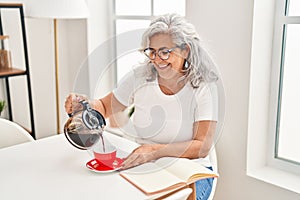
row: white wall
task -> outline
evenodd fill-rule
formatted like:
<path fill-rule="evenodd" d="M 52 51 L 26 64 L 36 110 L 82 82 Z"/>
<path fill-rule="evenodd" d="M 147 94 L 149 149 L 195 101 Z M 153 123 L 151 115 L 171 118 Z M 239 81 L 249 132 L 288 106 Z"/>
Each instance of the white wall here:
<path fill-rule="evenodd" d="M 225 123 L 222 134 L 217 144 L 219 167 L 220 176 L 215 197 L 216 200 L 242 200 L 265 199 L 280 200 L 284 199 L 291 200 L 300 199 L 300 195 L 246 176 L 246 162 L 248 114 L 248 101 L 251 49 L 252 27 L 253 4 L 253 0 L 229 0 L 225 1 L 219 0 L 213 0 L 209 1 L 201 0 L 187 0 L 187 17 L 196 27 L 199 33 L 206 42 L 210 50 L 213 54 L 219 66 L 222 76 L 224 84 L 226 99 L 226 106 Z"/>
<path fill-rule="evenodd" d="M 80 68 L 88 56 L 95 48 L 109 37 L 108 20 L 107 14 L 109 5 L 107 0 L 98 1 L 92 0 L 87 1 L 90 11 L 90 20 L 82 19 L 62 20 L 58 20 L 59 70 L 59 86 L 60 124 L 62 133 L 64 123 L 67 119 L 67 115 L 64 111 L 64 102 L 67 95 L 74 90 L 74 84 Z M 57 134 L 56 123 L 55 84 L 54 46 L 53 25 L 53 20 L 47 19 L 41 19 L 25 18 L 30 68 L 32 86 L 34 109 L 34 113 L 36 133 L 37 138 L 41 138 Z M 22 124 L 26 127 L 30 127 L 29 118 L 29 112 L 27 108 L 27 96 L 24 78 L 13 78 L 11 87 L 12 95 L 14 120 Z M 4 86 L 4 82 L 0 80 L 0 99 L 5 98 Z M 21 48 L 17 42 L 10 45 L 11 50 Z M 21 59 L 19 54 L 13 58 L 16 64 Z M 2 2 L 16 2 L 11 0 L 1 1 Z M 8 117 L 5 111 L 2 116 Z M 26 14 L 26 4 L 24 4 L 25 12 Z"/>
<path fill-rule="evenodd" d="M 66 97 L 69 93 L 77 90 L 75 84 L 81 68 L 85 66 L 86 60 L 91 53 L 100 45 L 110 37 L 109 20 L 109 11 L 111 1 L 107 0 L 95 1 L 97 0 L 87 0 L 90 13 L 88 20 L 59 20 L 59 24 L 58 28 L 59 32 L 59 51 L 60 69 L 59 73 L 60 89 L 60 117 L 61 131 L 68 115 L 64 112 L 64 102 Z M 39 93 L 33 96 L 36 100 L 35 109 L 37 132 L 38 137 L 44 137 L 56 134 L 56 113 L 54 93 L 55 91 L 54 77 L 53 38 L 53 25 L 50 20 L 28 19 L 28 38 L 32 51 L 30 58 L 32 62 L 32 68 L 38 69 L 42 65 L 46 66 L 44 70 L 32 74 L 32 79 L 37 81 L 34 86 Z M 88 93 L 87 89 L 89 89 L 88 80 L 83 80 L 84 94 Z M 46 51 L 40 52 L 40 46 L 43 42 L 48 41 L 47 45 L 43 46 Z M 44 79 L 49 76 L 48 82 L 36 80 L 38 79 Z M 44 74 L 47 69 L 47 77 L 41 77 L 40 74 Z M 90 73 L 87 68 L 83 73 Z M 41 83 L 47 86 L 41 88 Z M 52 92 L 51 96 L 46 94 Z M 39 26 L 44 27 L 40 29 Z"/>
<path fill-rule="evenodd" d="M 55 75 L 54 54 L 53 25 L 53 21 L 45 19 L 34 19 L 28 18 L 26 21 L 28 37 L 29 58 L 31 66 L 31 74 L 34 103 L 35 122 L 37 138 L 40 138 L 56 134 L 56 115 L 55 92 L 55 84 L 54 80 Z M 72 89 L 74 78 L 80 65 L 87 55 L 87 47 L 86 42 L 87 38 L 86 31 L 86 20 L 58 20 L 58 31 L 59 73 L 59 91 L 60 121 L 61 131 L 64 123 L 66 121 L 67 117 L 63 107 L 65 98 Z"/>
<path fill-rule="evenodd" d="M 94 68 L 102 67 L 98 66 L 106 62 L 99 59 L 105 58 L 108 59 L 112 59 L 113 54 L 112 51 L 102 52 L 107 55 L 99 55 L 99 53 L 105 45 L 113 36 L 113 20 L 111 15 L 113 7 L 113 0 L 103 0 L 99 1 L 95 0 L 87 0 L 91 16 L 88 21 L 88 48 L 89 56 L 94 53 L 99 61 L 96 62 L 96 66 L 92 64 L 89 65 L 89 69 Z M 103 96 L 107 93 L 111 91 L 112 87 L 114 84 L 114 69 L 110 69 L 105 72 L 105 77 L 101 78 L 100 84 L 99 88 L 95 88 L 94 84 L 95 78 L 90 78 L 90 98 L 99 98 Z M 89 75 L 93 77 L 93 70 L 91 70 Z"/>

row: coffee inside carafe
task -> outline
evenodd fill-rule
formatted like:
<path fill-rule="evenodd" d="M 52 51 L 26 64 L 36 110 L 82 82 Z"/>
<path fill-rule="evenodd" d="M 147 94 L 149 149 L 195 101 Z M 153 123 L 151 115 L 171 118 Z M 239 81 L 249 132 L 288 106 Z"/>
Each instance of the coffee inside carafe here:
<path fill-rule="evenodd" d="M 87 101 L 81 101 L 82 109 L 71 114 L 70 118 L 66 121 L 64 128 L 64 132 L 66 137 L 71 144 L 77 148 L 84 150 L 90 149 L 94 145 L 101 139 L 102 139 L 103 150 L 105 151 L 105 147 L 103 138 L 102 134 L 105 126 L 106 125 L 104 117 L 97 111 L 91 108 Z"/>

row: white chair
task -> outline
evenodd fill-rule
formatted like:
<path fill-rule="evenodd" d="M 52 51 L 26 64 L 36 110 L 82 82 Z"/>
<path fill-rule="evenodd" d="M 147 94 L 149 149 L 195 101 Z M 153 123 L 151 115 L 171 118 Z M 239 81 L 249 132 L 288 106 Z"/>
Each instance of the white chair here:
<path fill-rule="evenodd" d="M 218 172 L 218 168 L 217 157 L 215 147 L 213 147 L 210 152 L 209 154 L 210 160 L 212 167 L 215 172 Z M 208 199 L 206 200 L 213 200 L 213 199 L 215 192 L 218 178 L 215 178 L 213 182 L 212 189 L 211 193 Z"/>
<path fill-rule="evenodd" d="M 166 200 L 186 200 L 192 192 L 193 190 L 190 188 L 184 188 L 165 198 L 163 199 Z"/>
<path fill-rule="evenodd" d="M 27 142 L 34 141 L 34 140 L 28 132 L 23 128 L 17 124 L 11 121 L 1 118 L 0 119 L 0 148 L 2 148 L 18 144 Z"/>

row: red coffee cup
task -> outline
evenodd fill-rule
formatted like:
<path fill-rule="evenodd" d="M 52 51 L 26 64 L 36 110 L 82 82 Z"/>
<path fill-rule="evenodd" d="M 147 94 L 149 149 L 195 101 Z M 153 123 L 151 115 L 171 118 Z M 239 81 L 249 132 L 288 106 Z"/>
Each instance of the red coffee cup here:
<path fill-rule="evenodd" d="M 105 150 L 101 148 L 97 147 L 93 148 L 93 151 L 95 159 L 103 164 L 107 166 L 112 166 L 114 161 L 116 160 L 116 152 L 117 152 L 115 147 L 113 146 L 107 146 L 109 147 L 105 147 Z"/>

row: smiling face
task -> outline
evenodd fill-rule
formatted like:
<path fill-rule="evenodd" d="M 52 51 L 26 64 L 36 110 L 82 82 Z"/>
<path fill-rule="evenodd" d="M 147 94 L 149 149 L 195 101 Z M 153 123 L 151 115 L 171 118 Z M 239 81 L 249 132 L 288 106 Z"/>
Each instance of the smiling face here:
<path fill-rule="evenodd" d="M 185 58 L 187 58 L 188 52 L 186 49 L 183 50 L 178 47 L 171 52 L 169 58 L 166 60 L 162 60 L 157 54 L 155 58 L 155 59 L 151 61 L 156 69 L 160 78 L 167 79 L 177 79 L 182 76 L 183 72 L 182 71 Z M 157 51 L 163 49 L 171 49 L 177 46 L 173 43 L 171 36 L 167 34 L 156 34 L 150 38 L 150 43 L 149 47 L 152 48 Z"/>

